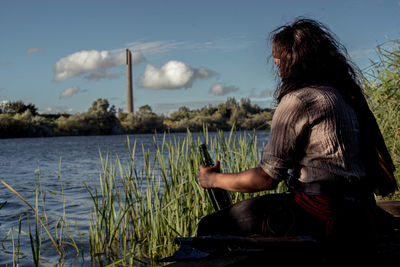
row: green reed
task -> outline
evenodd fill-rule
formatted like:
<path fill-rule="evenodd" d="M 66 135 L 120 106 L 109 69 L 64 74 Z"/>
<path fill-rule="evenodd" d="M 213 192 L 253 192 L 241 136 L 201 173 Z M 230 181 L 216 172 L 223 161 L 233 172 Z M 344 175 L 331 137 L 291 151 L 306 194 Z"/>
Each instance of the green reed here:
<path fill-rule="evenodd" d="M 54 223 L 50 223 L 46 209 L 46 191 L 41 184 L 42 176 L 39 168 L 35 171 L 36 179 L 34 190 L 35 196 L 35 204 L 31 205 L 28 201 L 4 181 L 0 179 L 1 183 L 25 203 L 29 209 L 25 215 L 20 216 L 18 231 L 13 226 L 2 241 L 2 245 L 4 248 L 4 243 L 11 234 L 12 257 L 13 266 L 18 266 L 20 258 L 32 257 L 33 266 L 39 266 L 41 262 L 42 240 L 50 239 L 55 249 L 59 255 L 59 260 L 63 259 L 66 246 L 67 247 L 73 247 L 76 251 L 77 255 L 79 255 L 80 251 L 75 241 L 75 232 L 72 231 L 67 220 L 65 204 L 66 202 L 63 189 L 63 183 L 61 177 L 61 160 L 60 162 L 59 171 L 57 171 L 57 178 L 60 183 L 60 194 L 63 210 L 61 216 L 58 213 L 57 215 L 51 214 L 52 218 L 60 216 Z M 21 248 L 21 243 L 30 244 L 31 255 L 25 255 Z M 18 234 L 16 247 L 15 248 L 14 231 Z M 27 231 L 22 230 L 23 226 L 27 226 Z M 32 212 L 34 216 L 33 221 L 31 218 Z M 77 232 L 80 235 L 79 229 L 76 227 Z M 26 236 L 29 240 L 24 240 Z M 57 195 L 57 193 L 51 192 L 53 194 Z M 26 216 L 26 222 L 24 219 Z"/>
<path fill-rule="evenodd" d="M 126 265 L 139 264 L 144 262 L 152 264 L 160 258 L 171 255 L 176 248 L 173 242 L 174 238 L 184 236 L 195 236 L 199 219 L 214 210 L 205 191 L 198 183 L 197 178 L 200 162 L 200 153 L 198 148 L 201 143 L 206 142 L 210 152 L 215 159 L 221 161 L 221 172 L 236 172 L 257 166 L 260 160 L 261 154 L 255 133 L 243 133 L 238 135 L 234 128 L 226 138 L 222 131 L 210 138 L 206 128 L 202 138 L 193 139 L 190 131 L 183 139 L 165 133 L 161 142 L 157 142 L 154 137 L 154 152 L 147 151 L 142 144 L 139 149 L 144 159 L 144 167 L 139 169 L 136 165 L 135 157 L 138 146 L 135 140 L 132 145 L 128 137 L 126 144 L 129 161 L 123 164 L 118 155 L 101 155 L 102 173 L 99 180 L 99 188 L 91 189 L 87 187 L 93 201 L 90 230 L 90 245 L 92 260 L 104 263 L 110 263 Z M 232 194 L 233 201 L 237 201 L 250 196 L 249 194 Z"/>

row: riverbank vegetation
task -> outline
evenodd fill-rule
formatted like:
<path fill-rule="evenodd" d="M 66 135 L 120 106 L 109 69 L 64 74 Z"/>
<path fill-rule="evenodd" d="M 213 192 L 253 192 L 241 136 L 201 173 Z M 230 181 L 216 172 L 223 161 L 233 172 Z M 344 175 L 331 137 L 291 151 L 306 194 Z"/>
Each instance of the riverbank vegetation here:
<path fill-rule="evenodd" d="M 272 118 L 273 109 L 263 109 L 256 105 L 251 103 L 249 99 L 241 99 L 239 103 L 233 98 L 228 98 L 226 102 L 215 106 L 210 106 L 192 110 L 187 107 L 182 107 L 168 115 L 154 113 L 149 105 L 143 105 L 136 113 L 125 113 L 110 105 L 106 99 L 96 99 L 87 112 L 75 114 L 37 114 L 37 108 L 32 104 L 25 105 L 22 101 L 3 103 L 0 107 L 0 138 L 56 136 L 91 135 L 129 134 L 140 133 L 150 133 L 167 131 L 172 132 L 183 132 L 187 130 L 198 131 L 205 125 L 211 130 L 229 130 L 234 124 L 237 129 L 247 130 L 256 129 L 267 129 Z"/>
<path fill-rule="evenodd" d="M 377 54 L 378 58 L 365 72 L 365 92 L 368 97 L 369 104 L 376 118 L 381 130 L 387 146 L 396 167 L 395 176 L 400 186 L 400 40 L 394 40 L 377 47 Z M 400 193 L 396 191 L 396 195 L 391 197 L 400 199 Z"/>

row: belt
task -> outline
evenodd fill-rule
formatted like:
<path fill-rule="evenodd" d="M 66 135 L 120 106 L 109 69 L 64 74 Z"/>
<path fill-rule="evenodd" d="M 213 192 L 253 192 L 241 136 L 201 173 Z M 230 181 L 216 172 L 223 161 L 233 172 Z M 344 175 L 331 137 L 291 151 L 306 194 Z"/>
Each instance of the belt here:
<path fill-rule="evenodd" d="M 362 182 L 359 180 L 350 180 L 345 179 L 338 179 L 334 181 L 321 181 L 304 183 L 296 179 L 295 181 L 290 181 L 289 190 L 296 192 L 303 192 L 310 195 L 322 195 L 333 196 L 356 197 L 366 197 L 371 195 L 373 191 L 370 186 L 366 182 Z"/>

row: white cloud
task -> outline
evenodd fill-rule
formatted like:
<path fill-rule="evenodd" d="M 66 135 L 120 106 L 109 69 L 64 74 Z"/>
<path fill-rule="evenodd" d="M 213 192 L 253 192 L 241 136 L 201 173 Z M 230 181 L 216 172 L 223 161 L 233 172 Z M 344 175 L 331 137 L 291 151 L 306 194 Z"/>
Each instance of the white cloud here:
<path fill-rule="evenodd" d="M 74 86 L 76 87 L 73 87 L 66 89 L 61 92 L 59 97 L 60 99 L 65 98 L 67 98 L 72 97 L 72 96 L 81 92 L 82 92 L 84 91 L 79 88 L 80 87 Z"/>
<path fill-rule="evenodd" d="M 64 81 L 70 78 L 84 74 L 88 74 L 84 77 L 89 80 L 97 80 L 105 78 L 116 78 L 117 75 L 110 73 L 108 69 L 126 64 L 126 56 L 125 51 L 118 50 L 120 51 L 118 53 L 107 51 L 89 50 L 85 50 L 71 54 L 58 60 L 53 67 L 54 75 L 54 80 L 60 82 Z M 132 53 L 132 64 L 138 64 L 145 60 L 144 56 L 140 53 Z"/>
<path fill-rule="evenodd" d="M 272 90 L 267 89 L 263 90 L 259 93 L 258 98 L 264 99 L 268 99 L 273 98 L 274 95 L 274 91 Z"/>
<path fill-rule="evenodd" d="M 350 51 L 349 53 L 350 57 L 354 60 L 365 59 L 370 57 L 377 51 L 374 49 L 360 49 L 358 50 Z"/>
<path fill-rule="evenodd" d="M 187 102 L 171 103 L 157 103 L 153 105 L 152 106 L 154 112 L 161 114 L 161 113 L 168 114 L 172 112 L 176 111 L 181 107 L 189 107 L 191 110 L 198 109 L 208 106 L 217 106 L 218 104 L 225 103 L 225 100 L 209 100 L 205 101 L 191 101 Z"/>
<path fill-rule="evenodd" d="M 53 107 L 48 107 L 39 110 L 39 113 L 56 114 L 60 113 L 61 114 L 67 113 L 71 114 L 75 112 L 74 111 L 72 108 L 65 106 L 51 106 Z"/>
<path fill-rule="evenodd" d="M 5 107 L 6 104 L 10 102 L 6 100 L 2 100 L 0 103 L 0 109 Z"/>
<path fill-rule="evenodd" d="M 115 79 L 119 77 L 117 74 L 109 72 L 108 70 L 104 69 L 97 71 L 91 73 L 86 76 L 85 75 L 85 79 L 89 80 L 90 81 L 97 81 L 101 79 Z"/>
<path fill-rule="evenodd" d="M 218 50 L 222 52 L 232 52 L 240 50 L 246 49 L 256 44 L 256 41 L 252 40 L 249 40 L 247 36 L 243 35 L 233 35 L 235 36 L 231 36 L 223 38 L 218 39 L 213 41 L 213 47 Z"/>
<path fill-rule="evenodd" d="M 144 54 L 148 55 L 160 53 L 164 53 L 174 49 L 176 49 L 180 47 L 186 43 L 186 42 L 163 41 L 162 41 L 155 41 L 151 42 L 134 42 L 130 43 L 127 45 L 131 50 L 135 51 L 139 51 L 143 53 Z"/>
<path fill-rule="evenodd" d="M 212 85 L 212 86 L 209 90 L 210 93 L 216 96 L 221 96 L 226 95 L 232 92 L 236 92 L 240 89 L 237 87 L 232 85 L 228 86 L 223 83 L 216 83 Z"/>
<path fill-rule="evenodd" d="M 142 53 L 146 55 L 150 55 L 162 53 L 166 53 L 175 50 L 189 50 L 198 51 L 203 50 L 214 49 L 219 50 L 225 52 L 231 52 L 239 50 L 245 49 L 255 44 L 255 41 L 247 39 L 247 36 L 240 35 L 236 35 L 225 38 L 222 38 L 214 40 L 201 42 L 179 41 L 170 40 L 166 41 L 156 41 L 146 42 L 140 41 L 132 42 L 125 45 L 133 51 L 137 51 Z M 114 51 L 119 51 L 119 49 Z"/>
<path fill-rule="evenodd" d="M 259 91 L 255 88 L 254 88 L 250 90 L 250 94 L 247 96 L 250 100 L 252 102 L 260 106 L 261 107 L 268 108 L 272 108 L 274 104 L 274 91 L 271 90 L 267 88 L 263 90 Z"/>
<path fill-rule="evenodd" d="M 213 46 L 213 42 L 202 42 L 196 43 L 185 41 L 161 41 L 143 42 L 137 41 L 139 42 L 134 42 L 127 44 L 127 47 L 133 51 L 138 51 L 146 55 L 149 55 L 168 52 L 172 50 L 181 49 L 205 49 L 209 48 Z"/>
<path fill-rule="evenodd" d="M 45 51 L 43 49 L 39 48 L 27 48 L 25 52 L 27 56 L 30 56 L 35 53 L 41 52 Z"/>
<path fill-rule="evenodd" d="M 187 64 L 183 62 L 177 61 L 169 61 L 160 68 L 158 68 L 150 64 L 146 65 L 145 71 L 140 78 L 141 82 L 140 86 L 144 88 L 157 89 L 171 89 L 190 88 L 193 84 L 196 79 L 200 79 L 209 78 L 217 75 L 217 73 L 204 67 L 198 68 L 193 68 Z"/>

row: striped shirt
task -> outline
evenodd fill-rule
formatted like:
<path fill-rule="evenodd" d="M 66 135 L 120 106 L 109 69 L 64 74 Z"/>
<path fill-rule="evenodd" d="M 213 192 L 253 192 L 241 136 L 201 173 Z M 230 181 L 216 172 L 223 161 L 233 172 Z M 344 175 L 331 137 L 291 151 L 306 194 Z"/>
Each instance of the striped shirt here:
<path fill-rule="evenodd" d="M 279 180 L 286 178 L 289 169 L 293 170 L 294 175 L 302 182 L 336 181 L 336 179 L 355 179 L 365 176 L 365 169 L 360 159 L 359 141 L 359 125 L 355 112 L 345 101 L 337 89 L 327 86 L 308 87 L 286 94 L 281 100 L 274 114 L 271 129 L 269 140 L 265 148 L 260 165 L 267 174 L 273 178 Z"/>

